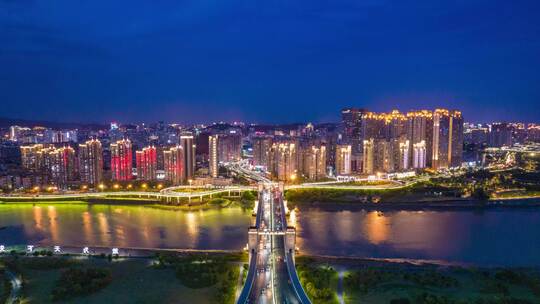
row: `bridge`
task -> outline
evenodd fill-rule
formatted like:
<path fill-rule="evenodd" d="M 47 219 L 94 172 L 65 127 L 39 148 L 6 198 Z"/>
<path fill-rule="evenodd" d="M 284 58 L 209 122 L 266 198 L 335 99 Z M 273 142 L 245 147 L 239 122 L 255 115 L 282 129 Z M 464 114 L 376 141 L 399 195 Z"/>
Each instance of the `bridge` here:
<path fill-rule="evenodd" d="M 19 200 L 23 201 L 28 200 L 44 200 L 67 199 L 111 198 L 133 197 L 138 198 L 144 198 L 162 200 L 169 202 L 177 201 L 178 203 L 182 199 L 187 199 L 190 201 L 193 199 L 197 199 L 201 200 L 205 197 L 211 197 L 220 194 L 225 194 L 230 195 L 235 194 L 239 194 L 244 191 L 256 190 L 256 187 L 246 186 L 232 186 L 217 188 L 211 188 L 200 191 L 180 191 L 183 190 L 189 190 L 189 186 L 179 186 L 164 189 L 159 192 L 141 191 L 113 191 L 91 192 L 64 193 L 56 194 L 28 195 L 2 195 L 0 198 L 8 200 Z"/>
<path fill-rule="evenodd" d="M 255 225 L 249 228 L 248 235 L 249 261 L 249 269 L 245 283 L 236 304 L 267 303 L 312 304 L 301 285 L 294 265 L 295 239 L 295 228 L 287 226 L 286 211 L 283 199 L 283 184 L 260 183 Z"/>

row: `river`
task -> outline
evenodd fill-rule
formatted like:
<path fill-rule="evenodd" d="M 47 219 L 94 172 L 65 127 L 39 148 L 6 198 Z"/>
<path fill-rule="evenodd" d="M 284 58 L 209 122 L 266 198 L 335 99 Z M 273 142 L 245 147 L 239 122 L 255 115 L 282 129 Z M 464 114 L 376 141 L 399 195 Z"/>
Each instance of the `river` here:
<path fill-rule="evenodd" d="M 322 255 L 384 258 L 437 260 L 469 264 L 506 266 L 540 266 L 540 209 L 519 209 L 515 208 L 474 210 L 371 211 L 350 207 L 301 207 L 291 214 L 290 221 L 297 227 L 297 245 L 303 253 Z M 238 207 L 193 211 L 177 211 L 145 206 L 65 204 L 12 204 L 0 205 L 0 245 L 22 245 L 29 244 L 47 246 L 61 245 L 68 246 L 91 246 L 212 249 L 238 250 L 244 247 L 247 241 L 247 229 L 252 221 L 251 213 Z"/>

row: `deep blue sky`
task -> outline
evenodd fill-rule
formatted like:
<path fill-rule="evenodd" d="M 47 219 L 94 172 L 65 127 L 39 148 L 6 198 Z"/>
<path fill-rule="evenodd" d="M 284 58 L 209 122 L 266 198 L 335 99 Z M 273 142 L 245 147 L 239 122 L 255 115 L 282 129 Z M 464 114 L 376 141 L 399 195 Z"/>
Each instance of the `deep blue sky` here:
<path fill-rule="evenodd" d="M 260 122 L 338 121 L 340 108 L 350 106 L 381 110 L 433 107 L 454 107 L 463 109 L 467 121 L 518 120 L 540 122 L 540 1 L 500 0 L 415 1 L 399 0 L 265 0 L 225 0 L 154 1 L 124 0 L 91 1 L 63 0 L 0 0 L 0 117 L 73 121 L 164 121 L 186 122 L 241 119 Z"/>

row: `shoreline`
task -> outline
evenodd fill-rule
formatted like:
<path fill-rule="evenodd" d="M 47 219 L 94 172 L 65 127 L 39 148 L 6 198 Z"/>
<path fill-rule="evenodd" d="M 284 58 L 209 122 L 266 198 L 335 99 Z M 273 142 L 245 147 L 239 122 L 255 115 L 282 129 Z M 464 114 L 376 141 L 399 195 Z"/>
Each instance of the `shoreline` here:
<path fill-rule="evenodd" d="M 413 210 L 426 208 L 431 209 L 478 209 L 504 207 L 511 208 L 525 208 L 540 207 L 540 196 L 522 196 L 518 197 L 491 198 L 485 201 L 467 198 L 447 198 L 435 200 L 426 200 L 420 199 L 409 201 L 388 201 L 375 203 L 360 201 L 341 201 L 333 199 L 328 201 L 290 201 L 294 206 L 311 207 L 351 207 L 371 210 L 382 209 Z M 208 202 L 199 202 L 179 204 L 168 204 L 158 200 L 152 199 L 128 198 L 106 198 L 74 199 L 44 199 L 37 197 L 33 198 L 11 200 L 6 197 L 0 197 L 0 205 L 21 204 L 31 204 L 35 205 L 46 204 L 56 204 L 60 205 L 64 204 L 97 205 L 134 205 L 154 207 L 159 208 L 163 207 L 163 210 L 197 210 L 202 209 L 225 208 L 235 205 L 243 206 L 241 204 L 237 204 L 232 200 L 225 206 L 208 204 Z"/>
<path fill-rule="evenodd" d="M 413 266 L 418 267 L 453 267 L 493 269 L 502 268 L 523 269 L 523 268 L 540 270 L 540 265 L 487 265 L 473 263 L 432 259 L 398 258 L 385 258 L 354 256 L 343 256 L 312 254 L 307 254 L 300 252 L 295 255 L 295 259 L 312 259 L 321 263 L 347 265 L 369 264 L 378 265 Z M 122 259 L 129 258 L 138 259 L 155 258 L 157 254 L 199 255 L 223 255 L 242 256 L 247 254 L 245 250 L 207 249 L 172 248 L 118 247 L 119 251 L 118 258 Z M 73 257 L 100 258 L 111 254 L 114 247 L 102 246 L 89 246 L 90 254 L 82 254 L 83 246 L 70 245 L 68 246 L 62 246 L 62 252 L 52 254 L 51 257 Z M 10 251 L 14 250 L 17 256 L 34 257 L 38 258 L 45 255 L 35 255 L 26 253 L 24 245 L 14 245 L 6 248 L 6 253 L 0 254 L 0 258 L 14 256 Z M 33 253 L 48 251 L 52 251 L 54 246 L 36 246 Z"/>
<path fill-rule="evenodd" d="M 412 202 L 385 202 L 373 203 L 348 201 L 340 202 L 331 201 L 333 202 L 315 201 L 311 202 L 299 201 L 292 201 L 294 206 L 303 207 L 315 207 L 343 209 L 349 208 L 371 210 L 412 210 L 435 209 L 458 210 L 485 209 L 508 208 L 536 208 L 540 207 L 540 197 L 520 197 L 518 198 L 507 198 L 503 199 L 495 198 L 484 201 L 472 199 L 454 198 L 450 198 L 442 200 L 410 201 Z"/>

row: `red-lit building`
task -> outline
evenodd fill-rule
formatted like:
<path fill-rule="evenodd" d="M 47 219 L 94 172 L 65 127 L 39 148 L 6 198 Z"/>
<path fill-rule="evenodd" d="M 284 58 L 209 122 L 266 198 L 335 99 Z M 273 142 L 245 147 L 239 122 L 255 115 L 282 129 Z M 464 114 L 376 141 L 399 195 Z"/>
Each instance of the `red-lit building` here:
<path fill-rule="evenodd" d="M 140 180 L 151 181 L 156 179 L 157 157 L 157 149 L 153 146 L 148 146 L 139 151 L 136 151 L 136 156 L 137 178 Z"/>
<path fill-rule="evenodd" d="M 124 139 L 111 144 L 110 146 L 111 156 L 111 164 L 112 180 L 119 181 L 126 181 L 132 179 L 132 145 L 130 139 Z"/>

